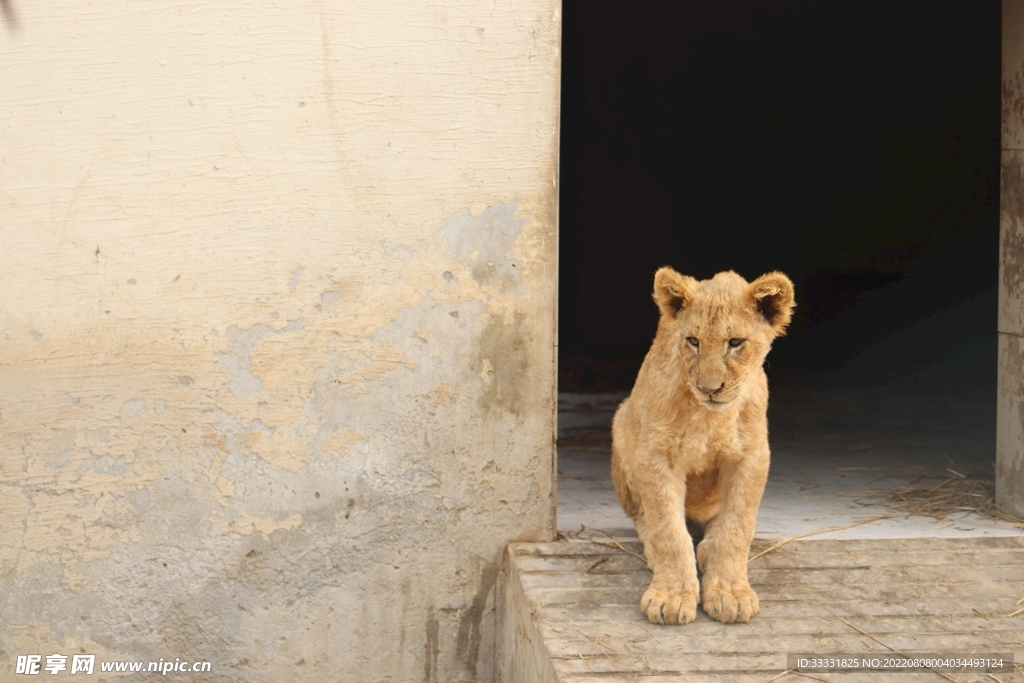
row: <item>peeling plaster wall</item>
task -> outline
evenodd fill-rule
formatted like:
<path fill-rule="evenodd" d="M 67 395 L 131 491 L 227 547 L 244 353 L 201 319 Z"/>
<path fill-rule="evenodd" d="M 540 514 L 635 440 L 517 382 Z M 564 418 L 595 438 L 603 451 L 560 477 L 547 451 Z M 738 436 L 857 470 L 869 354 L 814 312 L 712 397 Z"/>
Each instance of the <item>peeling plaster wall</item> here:
<path fill-rule="evenodd" d="M 495 587 L 503 549 L 510 540 L 550 538 L 553 533 L 555 218 L 560 4 L 551 0 L 424 3 L 378 0 L 248 3 L 117 2 L 94 5 L 58 0 L 52 3 L 13 2 L 0 31 L 0 680 L 11 677 L 17 654 L 92 653 L 100 660 L 206 659 L 216 681 L 486 681 L 493 677 Z"/>
<path fill-rule="evenodd" d="M 1002 102 L 999 303 L 998 323 L 999 339 L 999 358 L 997 410 L 996 502 L 1003 510 L 1024 518 L 1024 390 L 1024 0 L 1002 0 Z"/>

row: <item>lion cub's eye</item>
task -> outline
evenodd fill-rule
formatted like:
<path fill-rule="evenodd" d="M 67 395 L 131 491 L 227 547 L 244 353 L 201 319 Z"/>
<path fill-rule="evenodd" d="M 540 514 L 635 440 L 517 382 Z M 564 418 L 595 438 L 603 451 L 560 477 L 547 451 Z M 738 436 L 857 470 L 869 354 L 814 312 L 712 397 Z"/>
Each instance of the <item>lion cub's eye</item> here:
<path fill-rule="evenodd" d="M 694 348 L 699 347 L 699 341 L 697 338 L 693 337 L 687 337 L 686 340 L 691 346 L 696 347 Z"/>
<path fill-rule="evenodd" d="M 737 338 L 731 338 L 728 343 L 731 348 L 736 348 L 742 345 L 745 341 L 745 339 Z"/>

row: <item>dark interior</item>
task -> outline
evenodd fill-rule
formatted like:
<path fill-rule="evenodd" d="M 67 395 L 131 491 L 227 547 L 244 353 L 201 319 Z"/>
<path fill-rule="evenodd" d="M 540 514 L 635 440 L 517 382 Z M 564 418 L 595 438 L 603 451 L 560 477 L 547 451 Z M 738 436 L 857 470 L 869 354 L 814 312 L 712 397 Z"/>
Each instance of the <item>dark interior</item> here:
<path fill-rule="evenodd" d="M 998 3 L 926 4 L 897 0 L 830 3 L 796 0 L 769 3 L 740 0 L 727 3 L 653 2 L 632 6 L 572 1 L 564 4 L 559 312 L 559 390 L 582 392 L 628 391 L 656 329 L 657 310 L 650 297 L 653 272 L 664 264 L 702 280 L 729 268 L 750 279 L 774 269 L 787 273 L 795 284 L 798 307 L 788 335 L 777 341 L 769 357 L 773 429 L 795 427 L 785 419 L 798 404 L 826 405 L 812 387 L 840 387 L 861 401 L 890 400 L 907 412 L 963 406 L 964 427 L 976 430 L 994 447 L 1000 119 L 1000 7 Z"/>
<path fill-rule="evenodd" d="M 657 312 L 650 298 L 653 271 L 665 264 L 701 279 L 730 268 L 750 279 L 771 269 L 786 272 L 795 282 L 799 308 L 788 336 L 777 343 L 770 358 L 773 375 L 807 375 L 839 370 L 873 347 L 918 326 L 923 336 L 879 359 L 876 380 L 970 359 L 970 369 L 994 378 L 999 179 L 1000 9 L 997 3 L 924 7 L 918 2 L 852 2 L 839 5 L 802 0 L 776 3 L 653 2 L 624 10 L 608 3 L 565 3 L 560 220 L 560 388 L 578 391 L 628 389 L 656 328 Z M 939 337 L 932 336 L 925 321 L 956 311 Z"/>

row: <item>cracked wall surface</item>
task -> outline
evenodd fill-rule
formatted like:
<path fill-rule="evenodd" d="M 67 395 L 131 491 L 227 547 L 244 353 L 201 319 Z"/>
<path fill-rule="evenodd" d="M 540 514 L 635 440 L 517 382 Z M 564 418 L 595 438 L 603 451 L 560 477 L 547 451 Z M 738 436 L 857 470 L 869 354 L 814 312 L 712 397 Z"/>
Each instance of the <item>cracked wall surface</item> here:
<path fill-rule="evenodd" d="M 100 660 L 186 659 L 211 661 L 211 675 L 187 674 L 192 681 L 484 681 L 493 679 L 495 588 L 506 543 L 552 537 L 557 134 L 560 4 L 549 0 L 424 3 L 315 1 L 283 4 L 188 5 L 165 0 L 97 6 L 59 0 L 46 6 L 17 3 L 17 28 L 0 26 L 0 258 L 0 678 L 8 680 L 18 654 L 92 653 Z"/>
<path fill-rule="evenodd" d="M 1024 422 L 1024 313 L 1024 0 L 1002 0 L 1002 86 L 1000 208 L 999 308 L 998 317 L 999 345 L 997 411 L 996 501 L 1001 508 L 1019 517 L 1024 517 L 1024 441 L 1022 437 Z"/>

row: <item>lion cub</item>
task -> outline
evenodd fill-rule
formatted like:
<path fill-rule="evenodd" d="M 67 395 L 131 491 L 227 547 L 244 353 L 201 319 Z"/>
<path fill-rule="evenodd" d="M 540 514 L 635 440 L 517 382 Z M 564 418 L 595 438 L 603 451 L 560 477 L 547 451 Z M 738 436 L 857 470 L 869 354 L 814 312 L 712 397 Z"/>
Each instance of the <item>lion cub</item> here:
<path fill-rule="evenodd" d="M 620 504 L 633 519 L 653 576 L 639 606 L 652 623 L 685 624 L 695 619 L 699 587 L 702 609 L 720 622 L 747 622 L 759 609 L 758 597 L 748 583 L 747 559 L 769 467 L 767 416 L 768 386 L 762 365 L 774 339 L 784 333 L 795 305 L 793 284 L 782 272 L 769 273 L 749 283 L 734 272 L 723 272 L 702 282 L 664 266 L 655 275 L 653 296 L 661 314 L 656 336 L 638 374 L 632 393 L 619 407 L 613 420 L 612 476 Z M 695 553 L 687 524 L 705 528 Z M 702 575 L 699 585 L 696 564 L 700 564 Z"/>

